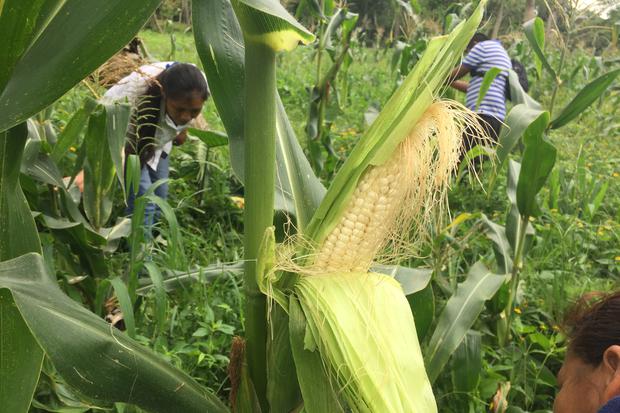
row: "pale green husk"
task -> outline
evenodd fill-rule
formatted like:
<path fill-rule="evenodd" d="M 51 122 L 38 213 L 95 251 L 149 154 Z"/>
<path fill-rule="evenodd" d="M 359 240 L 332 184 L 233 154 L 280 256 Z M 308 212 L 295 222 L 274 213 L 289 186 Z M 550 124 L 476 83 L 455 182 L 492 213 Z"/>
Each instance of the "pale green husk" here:
<path fill-rule="evenodd" d="M 307 322 L 305 349 L 313 351 L 320 351 L 328 372 L 337 383 L 341 395 L 347 402 L 350 408 L 357 412 L 432 413 L 437 411 L 432 389 L 426 373 L 414 322 L 408 303 L 399 284 L 392 278 L 381 274 L 369 273 L 341 273 L 302 277 L 294 288 Z"/>

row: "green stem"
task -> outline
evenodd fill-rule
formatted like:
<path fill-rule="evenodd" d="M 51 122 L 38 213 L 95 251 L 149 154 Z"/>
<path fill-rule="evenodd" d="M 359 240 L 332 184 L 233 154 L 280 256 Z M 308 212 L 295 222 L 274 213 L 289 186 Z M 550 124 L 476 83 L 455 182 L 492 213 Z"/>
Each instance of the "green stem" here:
<path fill-rule="evenodd" d="M 526 237 L 527 227 L 529 220 L 529 216 L 521 216 L 519 227 L 515 252 L 511 274 L 511 281 L 510 293 L 505 310 L 506 322 L 506 333 L 504 339 L 508 339 L 510 335 L 510 328 L 513 311 L 513 307 L 517 292 L 520 271 L 521 271 L 523 263 L 523 254 Z"/>
<path fill-rule="evenodd" d="M 246 96 L 244 130 L 245 154 L 245 212 L 244 217 L 245 293 L 246 297 L 245 312 L 246 353 L 249 373 L 260 402 L 263 413 L 268 411 L 267 395 L 267 375 L 266 353 L 267 331 L 266 318 L 267 310 L 265 297 L 259 290 L 256 279 L 256 260 L 264 232 L 273 222 L 275 172 L 276 98 L 276 68 L 275 53 L 270 47 L 246 39 L 245 50 L 245 90 Z"/>
<path fill-rule="evenodd" d="M 558 90 L 561 85 L 561 74 L 564 67 L 566 52 L 570 44 L 571 35 L 571 31 L 573 26 L 572 15 L 573 17 L 572 9 L 569 18 L 570 22 L 570 26 L 568 29 L 565 41 L 564 41 L 561 53 L 560 60 L 556 74 L 555 84 L 550 104 L 549 111 L 550 117 L 552 116 Z"/>

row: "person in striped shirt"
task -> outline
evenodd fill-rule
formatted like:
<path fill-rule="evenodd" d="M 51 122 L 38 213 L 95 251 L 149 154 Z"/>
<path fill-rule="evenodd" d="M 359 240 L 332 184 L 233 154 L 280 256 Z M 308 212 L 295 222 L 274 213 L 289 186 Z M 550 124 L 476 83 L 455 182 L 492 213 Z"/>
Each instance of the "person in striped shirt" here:
<path fill-rule="evenodd" d="M 481 33 L 476 33 L 472 38 L 466 49 L 466 54 L 461 64 L 454 69 L 451 76 L 451 87 L 466 93 L 466 106 L 477 114 L 482 127 L 496 143 L 501 125 L 506 115 L 506 101 L 505 90 L 508 79 L 508 72 L 512 67 L 511 60 L 499 40 L 491 39 Z M 480 89 L 485 73 L 494 67 L 503 70 L 493 81 L 490 87 L 482 99 L 479 105 L 477 105 Z M 471 131 L 467 131 L 465 138 L 466 151 L 476 145 L 476 138 Z M 468 74 L 472 75 L 470 82 L 458 80 Z"/>

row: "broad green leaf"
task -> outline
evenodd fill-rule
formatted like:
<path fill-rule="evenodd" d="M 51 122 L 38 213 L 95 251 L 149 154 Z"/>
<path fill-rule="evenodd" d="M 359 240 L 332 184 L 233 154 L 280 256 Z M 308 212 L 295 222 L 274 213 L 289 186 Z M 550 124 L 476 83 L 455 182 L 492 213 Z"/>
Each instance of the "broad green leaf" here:
<path fill-rule="evenodd" d="M 0 289 L 0 331 L 2 335 L 0 342 L 0 404 L 2 411 L 14 413 L 25 413 L 29 411 L 29 407 L 36 387 L 43 360 L 43 352 L 29 330 L 14 302 L 11 294 L 8 290 Z"/>
<path fill-rule="evenodd" d="M 40 242 L 34 220 L 31 214 L 30 209 L 19 182 L 20 169 L 22 155 L 27 138 L 27 125 L 23 123 L 7 131 L 0 132 L 0 261 L 11 259 L 30 252 L 41 252 Z"/>
<path fill-rule="evenodd" d="M 52 103 L 103 63 L 111 56 L 130 41 L 159 4 L 159 0 L 127 2 L 123 0 L 67 0 L 61 3 L 53 0 L 28 2 L 17 0 L 7 0 L 0 16 L 3 44 L 15 51 L 1 49 L 0 53 L 10 59 L 7 68 L 9 75 L 3 74 L 6 79 L 0 79 L 0 132 L 25 120 Z M 28 8 L 19 12 L 17 21 L 9 12 L 18 6 Z M 31 21 L 35 23 L 36 29 L 21 29 Z M 19 28 L 20 34 L 13 34 L 15 27 Z M 69 27 L 72 35 L 66 35 Z"/>
<path fill-rule="evenodd" d="M 496 152 L 500 169 L 513 149 L 517 144 L 527 128 L 532 122 L 540 116 L 543 111 L 538 109 L 529 108 L 526 104 L 518 104 L 511 109 L 506 118 L 500 132 L 499 141 L 499 146 Z"/>
<path fill-rule="evenodd" d="M 268 328 L 271 333 L 268 337 L 267 344 L 267 398 L 271 411 L 292 411 L 301 404 L 303 392 L 300 388 L 299 368 L 296 364 L 293 352 L 290 330 L 290 320 L 288 315 L 282 307 L 275 305 L 270 314 L 271 323 Z"/>
<path fill-rule="evenodd" d="M 314 40 L 314 35 L 308 31 L 289 14 L 279 1 L 275 0 L 233 0 L 232 4 L 240 24 L 243 29 L 245 39 L 250 41 L 264 44 L 275 51 L 290 50 L 294 49 L 300 41 L 307 44 Z"/>
<path fill-rule="evenodd" d="M 167 302 L 163 276 L 158 266 L 152 262 L 145 262 L 145 268 L 146 268 L 154 288 L 156 308 L 156 321 L 159 328 L 163 329 L 166 319 L 166 310 Z"/>
<path fill-rule="evenodd" d="M 454 391 L 466 393 L 472 393 L 477 389 L 482 369 L 482 338 L 480 332 L 469 330 L 466 334 L 463 340 L 455 352 L 452 359 L 452 380 Z"/>
<path fill-rule="evenodd" d="M 84 141 L 86 156 L 84 167 L 84 190 L 83 195 L 84 209 L 91 225 L 95 228 L 103 227 L 112 213 L 112 192 L 115 176 L 115 172 L 107 137 L 107 109 L 102 106 L 93 112 L 90 117 L 87 132 Z"/>
<path fill-rule="evenodd" d="M 355 188 L 359 179 L 369 166 L 382 164 L 389 159 L 398 145 L 408 136 L 410 131 L 432 103 L 434 97 L 444 85 L 445 80 L 460 58 L 466 46 L 479 24 L 486 2 L 481 1 L 471 17 L 457 26 L 450 35 L 435 38 L 430 41 L 423 55 L 411 72 L 385 105 L 379 116 L 365 133 L 335 177 L 328 192 L 313 216 L 307 231 L 309 239 L 320 244 L 338 220 Z"/>
<path fill-rule="evenodd" d="M 328 412 L 333 413 L 344 412 L 342 407 L 334 390 L 334 385 L 325 371 L 323 362 L 317 349 L 312 349 L 307 347 L 306 342 L 307 329 L 305 317 L 298 301 L 293 295 L 289 304 L 289 319 L 290 341 L 298 377 L 303 397 L 304 411 L 311 413 L 319 413 Z"/>
<path fill-rule="evenodd" d="M 74 222 L 64 219 L 59 219 L 44 215 L 40 215 L 39 219 L 50 231 L 57 241 L 64 244 L 70 248 L 73 254 L 77 256 L 83 271 L 88 274 L 94 277 L 104 278 L 108 276 L 108 269 L 106 260 L 103 249 L 106 243 L 106 239 L 81 222 Z"/>
<path fill-rule="evenodd" d="M 189 128 L 188 131 L 189 134 L 198 138 L 208 147 L 211 148 L 227 145 L 229 142 L 228 136 L 224 132 L 210 131 L 202 130 L 193 128 Z"/>
<path fill-rule="evenodd" d="M 557 75 L 554 69 L 552 68 L 544 54 L 544 22 L 538 17 L 535 18 L 524 23 L 523 26 L 526 37 L 539 62 L 549 73 L 552 77 L 554 81 L 557 79 Z"/>
<path fill-rule="evenodd" d="M 0 263 L 0 289 L 10 290 L 19 311 L 32 334 L 65 381 L 81 394 L 97 403 L 121 402 L 134 404 L 147 411 L 157 413 L 167 413 L 176 411 L 201 413 L 206 412 L 224 412 L 228 411 L 221 401 L 186 374 L 170 365 L 159 356 L 138 344 L 62 293 L 46 269 L 43 259 L 39 254 L 28 254 L 21 257 Z"/>
<path fill-rule="evenodd" d="M 388 275 L 396 279 L 401 285 L 403 292 L 406 296 L 416 293 L 426 288 L 430 282 L 432 274 L 432 269 L 422 268 L 412 268 L 395 265 L 385 265 L 377 264 L 372 267 L 371 271 Z"/>
<path fill-rule="evenodd" d="M 160 210 L 165 220 L 167 221 L 169 230 L 169 247 L 166 252 L 169 259 L 168 265 L 172 268 L 185 268 L 187 259 L 183 247 L 183 238 L 181 228 L 178 223 L 174 210 L 167 201 L 147 191 L 144 196 L 148 201 L 156 205 Z"/>
<path fill-rule="evenodd" d="M 43 183 L 57 187 L 63 191 L 66 190 L 62 175 L 58 167 L 48 155 L 40 153 L 28 165 L 24 165 L 22 172 L 34 178 Z"/>
<path fill-rule="evenodd" d="M 493 67 L 487 71 L 484 76 L 482 82 L 480 86 L 478 98 L 474 107 L 478 109 L 481 103 L 496 77 L 502 73 L 502 69 L 495 67 Z"/>
<path fill-rule="evenodd" d="M 556 149 L 544 136 L 546 130 L 549 124 L 549 112 L 542 112 L 528 127 L 525 131 L 523 137 L 525 148 L 523 155 L 517 188 L 517 204 L 519 212 L 522 216 L 534 216 L 538 215 L 539 209 L 536 200 L 536 196 L 544 184 L 552 170 L 555 163 L 556 155 Z"/>
<path fill-rule="evenodd" d="M 512 260 L 513 251 L 506 235 L 506 231 L 504 227 L 488 219 L 483 213 L 481 219 L 484 226 L 485 234 L 493 243 L 493 247 L 495 254 L 499 272 L 504 273 L 511 273 L 513 264 Z"/>
<path fill-rule="evenodd" d="M 244 145 L 243 141 L 244 107 L 243 95 L 244 75 L 244 64 L 243 37 L 229 0 L 195 0 L 193 4 L 194 33 L 197 49 L 206 72 L 214 101 L 228 134 L 229 139 L 232 167 L 239 180 L 244 181 Z M 276 106 L 278 111 L 276 146 L 277 169 L 275 203 L 275 208 L 296 216 L 297 230 L 303 230 L 323 197 L 325 189 L 313 172 L 294 133 L 279 98 Z"/>
<path fill-rule="evenodd" d="M 88 118 L 97 105 L 97 102 L 93 99 L 89 97 L 85 98 L 83 106 L 73 115 L 65 127 L 58 136 L 58 140 L 52 151 L 51 156 L 54 161 L 57 162 L 63 158 L 68 150 L 73 146 L 77 146 L 79 136 L 87 124 Z"/>
<path fill-rule="evenodd" d="M 434 320 L 435 312 L 435 298 L 433 290 L 432 283 L 429 282 L 425 288 L 418 292 L 408 295 L 407 298 L 414 317 L 417 334 L 420 342 L 423 342 L 427 335 Z"/>
<path fill-rule="evenodd" d="M 0 46 L 0 61 L 3 62 L 0 68 L 0 91 L 4 88 L 16 64 L 20 57 L 27 49 L 37 34 L 37 21 L 40 17 L 40 13 L 46 2 L 45 0 L 26 1 L 18 0 L 3 0 L 0 4 L 0 36 L 3 40 Z M 47 3 L 60 3 L 61 0 L 47 1 Z"/>
<path fill-rule="evenodd" d="M 509 212 L 506 220 L 505 231 L 506 236 L 513 252 L 516 250 L 516 246 L 520 222 L 521 218 L 517 204 L 517 189 L 521 168 L 521 164 L 513 160 L 509 160 L 508 167 L 506 192 L 511 204 Z M 535 233 L 535 229 L 529 222 L 526 229 L 526 246 L 532 243 Z"/>
<path fill-rule="evenodd" d="M 129 126 L 131 110 L 131 106 L 127 104 L 115 103 L 104 105 L 106 114 L 106 136 L 111 159 L 113 163 L 116 175 L 123 191 L 125 192 L 122 157 L 123 151 L 125 144 L 127 130 Z"/>
<path fill-rule="evenodd" d="M 438 320 L 437 325 L 426 350 L 425 355 L 428 376 L 432 383 L 435 381 L 452 355 L 460 345 L 466 334 L 478 317 L 484 306 L 485 301 L 491 299 L 504 282 L 507 276 L 495 274 L 485 267 L 480 261 L 471 267 L 465 282 L 459 284 L 455 293 L 448 301 Z"/>
<path fill-rule="evenodd" d="M 117 298 L 120 309 L 123 315 L 123 320 L 129 336 L 130 337 L 135 339 L 135 322 L 132 302 L 126 284 L 118 277 L 114 277 L 108 281 L 114 289 L 115 298 Z"/>
<path fill-rule="evenodd" d="M 521 85 L 517 74 L 514 70 L 510 69 L 508 72 L 508 80 L 510 88 L 510 99 L 514 105 L 524 104 L 531 109 L 535 109 L 542 110 L 542 105 L 531 97 L 529 94 L 527 94 Z"/>
<path fill-rule="evenodd" d="M 550 128 L 554 129 L 565 125 L 580 114 L 589 106 L 600 97 L 616 78 L 620 73 L 620 69 L 616 69 L 605 74 L 592 81 L 581 90 L 551 123 Z"/>
<path fill-rule="evenodd" d="M 138 156 L 134 154 L 130 154 L 126 157 L 125 172 L 125 186 L 127 189 L 127 199 L 132 191 L 134 196 L 138 194 L 139 188 L 139 184 L 141 176 L 141 167 L 140 160 Z"/>

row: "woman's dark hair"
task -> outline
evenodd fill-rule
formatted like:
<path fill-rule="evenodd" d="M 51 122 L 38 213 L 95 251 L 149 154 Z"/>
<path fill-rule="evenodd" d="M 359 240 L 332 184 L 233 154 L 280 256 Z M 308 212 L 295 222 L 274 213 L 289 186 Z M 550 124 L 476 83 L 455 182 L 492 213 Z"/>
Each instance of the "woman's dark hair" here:
<path fill-rule="evenodd" d="M 489 37 L 483 33 L 480 32 L 476 32 L 472 37 L 469 42 L 467 46 L 467 50 L 471 49 L 474 45 L 483 41 L 485 41 L 489 40 Z"/>
<path fill-rule="evenodd" d="M 568 348 L 570 353 L 585 362 L 593 366 L 598 366 L 602 361 L 605 350 L 613 345 L 620 345 L 620 291 L 608 294 L 592 293 L 583 296 L 566 315 L 564 326 L 568 336 Z"/>
<path fill-rule="evenodd" d="M 138 98 L 138 107 L 134 114 L 135 133 L 131 136 L 126 148 L 126 153 L 138 153 L 143 164 L 152 158 L 154 151 L 154 139 L 160 119 L 160 114 L 163 96 L 173 99 L 182 99 L 194 93 L 198 93 L 203 100 L 207 100 L 210 95 L 207 83 L 202 72 L 194 65 L 183 63 L 173 63 L 150 82 L 149 86 L 144 95 Z"/>

